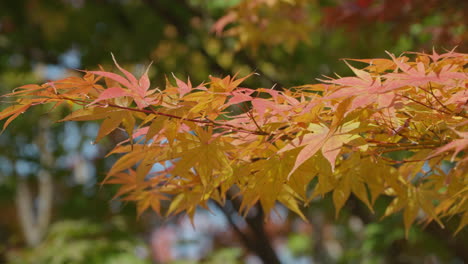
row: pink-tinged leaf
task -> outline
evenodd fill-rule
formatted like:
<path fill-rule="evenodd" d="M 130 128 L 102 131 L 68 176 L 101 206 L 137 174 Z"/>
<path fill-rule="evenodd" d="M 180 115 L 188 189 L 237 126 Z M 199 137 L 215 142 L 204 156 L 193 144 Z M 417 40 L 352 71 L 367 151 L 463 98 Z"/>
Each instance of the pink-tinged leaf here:
<path fill-rule="evenodd" d="M 96 100 L 91 103 L 92 104 L 94 104 L 100 101 L 114 98 L 126 96 L 131 96 L 131 94 L 123 89 L 119 87 L 111 87 L 113 88 L 109 88 L 103 91 Z"/>
<path fill-rule="evenodd" d="M 332 136 L 323 144 L 322 151 L 323 156 L 329 161 L 331 165 L 332 171 L 334 171 L 336 160 L 337 157 L 341 150 L 343 143 L 341 136 Z"/>
<path fill-rule="evenodd" d="M 357 89 L 353 87 L 346 87 L 335 92 L 328 96 L 324 97 L 324 99 L 332 99 L 355 96 L 355 97 L 352 101 L 351 105 L 346 113 L 348 113 L 356 109 L 360 108 L 364 108 L 372 104 L 377 103 L 379 108 L 385 108 L 391 106 L 394 100 L 395 96 L 393 92 L 382 93 L 378 92 L 373 92 L 370 90 L 361 89 Z"/>
<path fill-rule="evenodd" d="M 388 52 L 386 52 L 392 59 L 399 69 L 408 74 L 412 74 L 417 73 L 417 70 L 413 69 L 413 67 L 405 62 L 405 59 L 407 58 L 396 58 L 395 55 Z"/>
<path fill-rule="evenodd" d="M 290 105 L 295 106 L 299 105 L 301 102 L 295 98 L 286 94 L 283 93 L 282 95 L 283 97 Z"/>
<path fill-rule="evenodd" d="M 319 151 L 328 137 L 328 133 L 323 133 L 319 134 L 308 134 L 304 136 L 304 141 L 310 142 L 299 152 L 299 153 L 296 159 L 293 169 L 289 172 L 288 177 L 288 178 L 305 162 Z"/>
<path fill-rule="evenodd" d="M 415 67 L 407 63 L 405 63 L 403 58 L 397 58 L 392 54 L 388 53 L 394 61 L 400 70 L 401 69 L 402 73 L 390 73 L 386 75 L 387 80 L 391 80 L 392 85 L 399 84 L 402 86 L 406 85 L 419 86 L 432 82 L 441 84 L 450 85 L 454 84 L 458 80 L 467 79 L 467 75 L 462 72 L 453 72 L 458 68 L 451 65 L 447 65 L 443 66 L 439 72 L 435 72 L 430 69 L 427 73 L 425 67 L 422 62 L 417 63 Z M 390 90 L 387 86 L 385 90 Z"/>
<path fill-rule="evenodd" d="M 438 83 L 445 83 L 449 81 L 453 81 L 453 79 L 457 80 L 466 80 L 468 77 L 466 73 L 462 72 L 455 72 L 452 70 L 456 70 L 457 67 L 454 65 L 448 64 L 450 65 L 444 65 L 441 70 L 437 73 L 432 73 L 432 75 L 436 75 Z"/>
<path fill-rule="evenodd" d="M 184 123 L 183 123 L 179 126 L 178 131 L 180 133 L 189 133 L 191 131 L 193 130 L 189 127 L 189 126 Z"/>
<path fill-rule="evenodd" d="M 117 74 L 109 72 L 103 71 L 89 71 L 89 73 L 90 73 L 108 78 L 113 80 L 130 89 L 132 86 L 128 80 L 121 76 Z"/>
<path fill-rule="evenodd" d="M 252 97 L 243 93 L 237 92 L 238 93 L 234 93 L 232 97 L 229 100 L 227 104 L 228 105 L 238 104 L 244 102 L 252 100 Z"/>
<path fill-rule="evenodd" d="M 273 97 L 273 99 L 277 99 L 277 98 L 280 94 L 280 92 L 272 89 L 260 88 L 255 90 L 258 92 L 262 92 L 267 93 Z"/>
<path fill-rule="evenodd" d="M 364 108 L 369 105 L 373 103 L 375 103 L 376 97 L 376 95 L 364 95 L 362 96 L 358 96 L 353 100 L 350 109 L 349 108 L 347 112 L 350 112 L 358 108 Z"/>
<path fill-rule="evenodd" d="M 192 89 L 192 85 L 189 78 L 188 79 L 187 83 L 185 83 L 177 78 L 173 73 L 173 76 L 176 81 L 178 87 L 179 95 L 180 93 L 180 98 L 184 96 L 185 94 L 189 93 Z"/>
<path fill-rule="evenodd" d="M 457 139 L 435 150 L 434 153 L 428 156 L 427 159 L 430 159 L 443 153 L 449 151 L 454 151 L 454 153 L 451 158 L 452 163 L 453 162 L 458 153 L 468 148 L 468 132 L 461 132 L 455 131 L 462 137 L 464 137 L 461 139 Z"/>
<path fill-rule="evenodd" d="M 453 70 L 457 68 L 452 65 L 445 65 L 439 72 L 435 72 L 431 70 L 426 71 L 425 65 L 421 62 L 418 63 L 414 66 L 404 62 L 405 58 L 397 58 L 392 54 L 388 53 L 398 67 L 403 73 L 390 73 L 386 75 L 387 80 L 392 80 L 393 83 L 401 83 L 405 85 L 419 86 L 431 82 L 442 84 L 450 85 L 455 82 L 456 79 L 466 79 L 467 77 L 465 73 L 461 72 L 454 72 Z"/>
<path fill-rule="evenodd" d="M 466 89 L 464 90 L 462 90 L 451 95 L 451 97 L 444 103 L 447 105 L 455 103 L 456 104 L 462 104 L 462 105 L 466 104 L 467 101 L 468 103 L 468 90 Z"/>
<path fill-rule="evenodd" d="M 143 109 L 149 106 L 150 104 L 150 102 L 145 99 L 141 99 L 140 97 L 135 97 L 133 98 L 136 104 L 139 109 Z"/>
<path fill-rule="evenodd" d="M 357 77 L 345 77 L 337 79 L 324 80 L 318 79 L 323 82 L 328 83 L 344 86 L 348 86 L 352 87 L 355 92 L 358 92 L 354 89 L 359 89 L 364 88 L 368 90 L 378 91 L 382 89 L 382 85 L 379 78 L 373 79 L 371 75 L 368 72 L 354 68 L 345 61 L 348 66 L 350 67 Z"/>
<path fill-rule="evenodd" d="M 135 76 L 121 67 L 117 62 L 113 54 L 111 54 L 113 60 L 118 69 L 127 77 L 125 78 L 120 75 L 114 73 L 103 71 L 89 71 L 89 73 L 105 77 L 115 81 L 119 83 L 127 88 L 135 94 L 142 98 L 146 97 L 148 90 L 150 86 L 150 82 L 148 76 L 148 71 L 151 65 L 150 64 L 143 75 L 141 76 L 139 82 L 135 77 Z"/>
<path fill-rule="evenodd" d="M 130 88 L 131 90 L 135 90 L 131 88 L 138 87 L 138 82 L 134 75 L 127 71 L 121 67 L 120 66 L 117 62 L 113 54 L 111 53 L 112 58 L 114 62 L 117 67 L 127 78 L 130 82 L 131 84 L 132 85 L 127 88 Z"/>
<path fill-rule="evenodd" d="M 150 86 L 150 81 L 148 76 L 148 72 L 152 64 L 152 62 L 151 62 L 146 69 L 145 73 L 140 77 L 139 81 L 139 85 L 143 96 L 147 94 L 146 93 L 148 90 Z"/>
<path fill-rule="evenodd" d="M 357 95 L 361 95 L 364 93 L 366 93 L 366 90 L 362 88 L 352 87 L 345 87 L 338 90 L 336 90 L 332 93 L 324 97 L 323 99 L 334 99 L 344 97 L 348 97 Z"/>
<path fill-rule="evenodd" d="M 433 48 L 433 54 L 428 54 L 417 52 L 407 52 L 405 53 L 412 54 L 416 54 L 422 56 L 428 56 L 434 62 L 436 62 L 441 59 L 446 58 L 462 58 L 466 56 L 466 54 L 454 52 L 455 48 L 448 52 L 443 54 L 438 54 L 435 50 L 435 48 Z"/>
<path fill-rule="evenodd" d="M 369 73 L 363 70 L 358 70 L 360 69 L 355 68 L 352 66 L 345 60 L 345 62 L 349 68 L 353 71 L 355 75 L 359 77 L 361 80 L 366 81 L 369 83 L 372 83 L 373 81 L 373 79 Z"/>
<path fill-rule="evenodd" d="M 318 79 L 319 81 L 333 84 L 343 86 L 347 86 L 355 88 L 359 88 L 368 87 L 370 83 L 367 81 L 363 81 L 362 79 L 355 77 L 341 77 L 343 78 L 326 80 L 322 79 Z"/>
<path fill-rule="evenodd" d="M 256 110 L 262 117 L 265 113 L 267 108 L 270 104 L 271 102 L 268 100 L 261 98 L 256 98 L 252 100 L 252 105 L 254 110 Z"/>
<path fill-rule="evenodd" d="M 147 134 L 149 130 L 149 126 L 145 126 L 147 127 L 143 127 L 138 129 L 133 133 L 132 138 L 135 139 L 138 137 L 142 136 Z"/>
<path fill-rule="evenodd" d="M 377 103 L 380 109 L 381 108 L 386 108 L 391 106 L 394 101 L 395 97 L 395 93 L 391 92 L 383 94 L 381 94 L 377 96 Z"/>

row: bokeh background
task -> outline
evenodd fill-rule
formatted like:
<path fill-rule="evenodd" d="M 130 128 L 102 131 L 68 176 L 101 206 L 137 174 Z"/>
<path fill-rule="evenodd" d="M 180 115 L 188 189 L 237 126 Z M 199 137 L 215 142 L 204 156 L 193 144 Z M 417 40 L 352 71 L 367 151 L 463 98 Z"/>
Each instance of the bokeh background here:
<path fill-rule="evenodd" d="M 106 69 L 113 69 L 110 52 L 116 56 L 120 64 L 135 73 L 141 74 L 150 62 L 154 62 L 149 74 L 153 83 L 163 88 L 165 76 L 173 74 L 184 79 L 189 75 L 193 83 L 205 82 L 209 75 L 222 76 L 238 73 L 244 75 L 254 71 L 259 73 L 247 81 L 248 87 L 268 87 L 287 88 L 297 85 L 315 83 L 322 75 L 351 74 L 340 58 L 369 58 L 386 57 L 386 51 L 399 55 L 403 51 L 440 52 L 457 47 L 457 52 L 467 52 L 468 1 L 452 0 L 204 0 L 1 0 L 0 5 L 0 93 L 4 94 L 21 85 L 46 81 L 81 74 L 75 69 L 95 69 L 100 65 Z M 149 263 L 261 263 L 258 250 L 247 250 L 245 237 L 271 247 L 282 263 L 468 263 L 468 231 L 464 230 L 454 238 L 450 220 L 445 231 L 434 224 L 414 227 L 405 240 L 401 215 L 380 220 L 385 199 L 377 200 L 376 215 L 372 214 L 354 199 L 348 201 L 339 218 L 335 218 L 330 196 L 314 201 L 304 211 L 309 220 L 308 224 L 279 206 L 268 222 L 254 217 L 241 218 L 229 203 L 223 207 L 212 205 L 210 211 L 199 210 L 195 217 L 195 229 L 184 215 L 165 218 L 148 211 L 138 218 L 133 204 L 113 199 L 116 188 L 99 184 L 114 159 L 102 157 L 123 136 L 115 133 L 98 145 L 92 144 L 98 129 L 97 123 L 53 123 L 66 113 L 63 109 L 37 108 L 17 119 L 0 137 L 0 263 L 87 263 Z M 9 105 L 7 99 L 0 98 L 1 110 Z"/>

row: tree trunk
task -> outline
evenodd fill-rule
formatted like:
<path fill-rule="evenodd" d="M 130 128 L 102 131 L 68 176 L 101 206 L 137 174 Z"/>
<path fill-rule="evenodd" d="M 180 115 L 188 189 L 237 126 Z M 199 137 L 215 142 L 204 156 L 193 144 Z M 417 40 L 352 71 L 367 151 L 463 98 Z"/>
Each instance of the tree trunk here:
<path fill-rule="evenodd" d="M 233 206 L 230 209 L 227 205 L 223 206 L 217 204 L 224 213 L 233 229 L 239 236 L 245 247 L 257 255 L 261 259 L 264 264 L 279 264 L 281 263 L 275 251 L 272 246 L 271 240 L 265 232 L 264 223 L 264 214 L 261 207 L 258 203 L 254 208 L 256 212 L 255 214 L 248 215 L 244 218 L 249 228 L 248 232 L 243 232 L 235 223 L 233 219 L 233 214 L 238 214 L 240 206 L 239 201 L 233 198 L 228 192 L 227 197 Z"/>
<path fill-rule="evenodd" d="M 30 187 L 25 179 L 18 179 L 16 195 L 16 204 L 21 226 L 27 245 L 31 247 L 37 246 L 43 239 L 45 235 L 50 222 L 53 198 L 53 182 L 49 169 L 53 166 L 54 160 L 52 153 L 48 146 L 50 141 L 49 130 L 50 125 L 48 119 L 44 119 L 40 121 L 39 134 L 37 139 L 37 143 L 40 153 L 40 162 L 43 168 L 41 168 L 37 175 L 38 181 L 38 193 L 37 197 L 33 197 Z"/>

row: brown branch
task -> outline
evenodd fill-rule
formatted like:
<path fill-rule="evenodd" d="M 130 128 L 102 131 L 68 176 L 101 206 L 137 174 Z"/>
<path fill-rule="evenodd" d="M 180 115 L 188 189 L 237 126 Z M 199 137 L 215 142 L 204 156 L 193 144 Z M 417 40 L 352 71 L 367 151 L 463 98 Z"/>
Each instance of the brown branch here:
<path fill-rule="evenodd" d="M 419 145 L 415 146 L 411 146 L 399 147 L 389 149 L 381 150 L 380 153 L 386 153 L 391 152 L 404 150 L 419 149 L 434 149 L 432 148 L 437 147 L 437 145 Z"/>
<path fill-rule="evenodd" d="M 414 146 L 414 144 L 412 143 L 404 143 L 394 142 L 396 143 L 390 142 L 385 142 L 372 139 L 364 139 L 369 143 L 375 143 L 379 145 L 400 146 Z M 435 143 L 428 143 L 431 145 L 437 144 Z"/>
<path fill-rule="evenodd" d="M 253 242 L 254 252 L 262 259 L 263 263 L 268 264 L 280 264 L 279 258 L 273 248 L 270 240 L 265 231 L 264 224 L 264 214 L 261 206 L 257 203 L 254 208 L 256 209 L 256 214 L 247 214 L 245 218 L 244 218 L 254 236 Z M 240 200 L 233 197 L 237 196 L 230 191 L 229 190 L 226 194 L 227 199 L 231 201 L 233 206 L 235 210 L 240 211 Z"/>
<path fill-rule="evenodd" d="M 251 239 L 248 235 L 241 231 L 234 221 L 233 216 L 232 218 L 232 213 L 227 210 L 226 208 L 215 201 L 215 205 L 221 210 L 227 219 L 229 223 L 233 229 L 240 238 L 246 248 L 252 251 L 255 251 L 255 246 Z"/>
<path fill-rule="evenodd" d="M 436 157 L 433 157 L 429 159 L 425 159 L 411 160 L 404 160 L 406 159 L 400 160 L 395 160 L 381 156 L 378 157 L 390 163 L 397 164 L 401 164 L 415 162 L 421 162 L 429 160 L 434 158 Z"/>
<path fill-rule="evenodd" d="M 443 110 L 439 109 L 436 108 L 425 104 L 414 99 L 408 96 L 403 95 L 399 95 L 409 100 L 421 105 L 425 107 L 436 111 L 442 113 L 449 115 L 454 115 L 453 113 L 447 112 Z"/>
<path fill-rule="evenodd" d="M 439 99 L 434 93 L 431 85 L 429 83 L 430 87 L 430 93 L 439 104 L 445 109 L 455 115 L 458 115 L 464 117 L 464 115 L 460 113 L 455 113 L 440 101 Z"/>
<path fill-rule="evenodd" d="M 220 123 L 207 119 L 203 120 L 197 119 L 187 118 L 157 111 L 151 108 L 150 110 L 144 109 L 138 109 L 130 107 L 121 106 L 113 104 L 103 104 L 99 102 L 95 104 L 101 107 L 111 107 L 131 111 L 144 113 L 149 114 L 153 114 L 163 116 L 180 120 L 185 121 L 200 123 L 217 127 L 221 128 L 225 128 L 235 130 L 241 132 L 257 135 L 262 135 L 267 136 L 272 134 L 262 131 L 251 130 L 239 127 L 234 126 L 229 124 L 224 124 Z M 84 106 L 89 105 L 89 101 L 71 98 L 62 95 L 61 99 L 68 100 L 79 104 Z"/>
<path fill-rule="evenodd" d="M 246 111 L 247 115 L 253 122 L 258 129 L 259 131 L 264 132 L 262 128 L 259 125 L 255 119 L 252 113 L 250 112 L 252 111 L 247 111 L 247 113 Z"/>

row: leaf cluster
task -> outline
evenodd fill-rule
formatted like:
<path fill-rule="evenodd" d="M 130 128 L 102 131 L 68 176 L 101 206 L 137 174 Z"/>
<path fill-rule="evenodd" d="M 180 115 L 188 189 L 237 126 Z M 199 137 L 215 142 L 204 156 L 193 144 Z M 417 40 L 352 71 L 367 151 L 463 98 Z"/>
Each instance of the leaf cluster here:
<path fill-rule="evenodd" d="M 209 200 L 223 204 L 232 195 L 241 199 L 240 211 L 245 214 L 258 202 L 267 214 L 279 202 L 305 219 L 300 208 L 315 198 L 331 192 L 337 215 L 352 193 L 372 210 L 376 198 L 383 195 L 393 198 L 386 210 L 385 217 L 402 210 L 406 231 L 416 221 L 436 221 L 443 227 L 442 218 L 461 214 L 461 221 L 457 232 L 468 224 L 468 158 L 465 154 L 468 146 L 467 79 L 466 67 L 468 55 L 452 51 L 439 55 L 435 51 L 431 54 L 411 53 L 399 57 L 389 54 L 390 59 L 346 60 L 367 63 L 366 67 L 360 70 L 348 64 L 355 76 L 322 79 L 320 84 L 305 85 L 282 91 L 263 88 L 252 89 L 239 86 L 248 76 L 209 77 L 209 82 L 194 86 L 189 79 L 185 82 L 174 76 L 175 84 L 167 79 L 165 89 L 151 88 L 147 70 L 139 79 L 115 63 L 122 75 L 106 71 L 84 71 L 84 77 L 71 77 L 39 85 L 24 85 L 3 97 L 17 97 L 16 103 L 0 112 L 0 119 L 6 119 L 4 127 L 32 106 L 40 104 L 67 105 L 73 112 L 61 121 L 102 120 L 96 142 L 115 130 L 125 131 L 129 138 L 118 144 L 109 154 L 119 154 L 119 158 L 107 174 L 104 183 L 121 185 L 116 196 L 136 202 L 139 214 L 149 208 L 160 213 L 162 200 L 171 200 L 167 214 L 184 212 L 193 217 L 197 206 L 206 207 Z"/>

